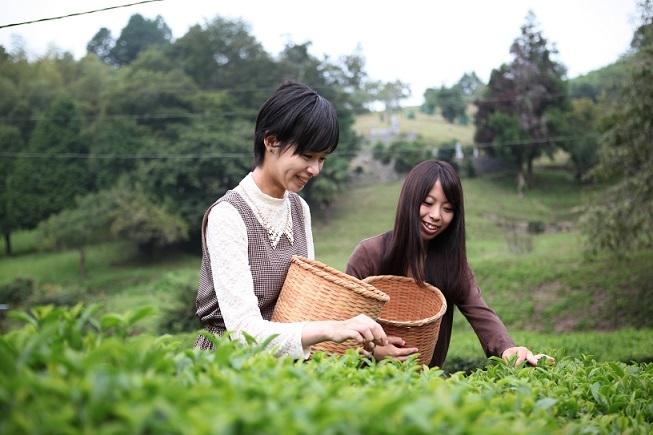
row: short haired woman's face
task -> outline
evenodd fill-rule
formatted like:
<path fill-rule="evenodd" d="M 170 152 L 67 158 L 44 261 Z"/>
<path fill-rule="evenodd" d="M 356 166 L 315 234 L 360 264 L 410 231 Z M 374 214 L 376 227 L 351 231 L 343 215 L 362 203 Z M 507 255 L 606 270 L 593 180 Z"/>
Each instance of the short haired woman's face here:
<path fill-rule="evenodd" d="M 264 163 L 264 167 L 269 170 L 275 183 L 277 188 L 296 193 L 302 190 L 309 180 L 320 173 L 327 155 L 326 152 L 295 154 L 296 146 L 292 145 L 282 151 L 277 147 L 266 144 L 268 151 Z"/>
<path fill-rule="evenodd" d="M 445 231 L 454 218 L 454 208 L 449 202 L 444 193 L 439 178 L 420 205 L 420 230 L 422 237 L 425 241 L 429 241 Z"/>

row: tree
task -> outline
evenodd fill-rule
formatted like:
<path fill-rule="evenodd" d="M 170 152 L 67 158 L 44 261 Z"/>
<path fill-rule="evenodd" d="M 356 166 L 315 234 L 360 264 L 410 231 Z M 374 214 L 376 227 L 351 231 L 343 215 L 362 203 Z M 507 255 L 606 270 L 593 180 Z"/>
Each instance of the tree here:
<path fill-rule="evenodd" d="M 605 182 L 607 186 L 587 208 L 582 224 L 588 248 L 592 251 L 604 250 L 623 255 L 629 250 L 653 246 L 653 144 L 653 125 L 650 118 L 653 113 L 653 2 L 646 0 L 641 3 L 642 19 L 631 44 L 633 55 L 630 61 L 631 73 L 630 80 L 624 83 L 621 94 L 620 104 L 615 105 L 614 111 L 605 121 L 606 127 L 601 139 L 602 145 L 598 164 L 593 173 L 596 178 Z"/>
<path fill-rule="evenodd" d="M 252 119 L 256 114 L 256 110 L 279 83 L 281 76 L 278 66 L 264 49 L 262 45 L 250 32 L 248 25 L 241 20 L 230 20 L 221 17 L 217 17 L 203 26 L 197 25 L 191 27 L 186 34 L 174 43 L 171 52 L 172 59 L 183 68 L 184 72 L 194 80 L 200 88 L 207 90 L 221 90 L 230 92 L 240 108 L 250 110 Z"/>
<path fill-rule="evenodd" d="M 567 138 L 560 142 L 560 148 L 568 153 L 574 169 L 574 175 L 577 182 L 582 182 L 590 169 L 598 162 L 599 136 L 597 132 L 599 125 L 599 110 L 596 104 L 586 97 L 572 100 L 568 111 L 550 111 L 549 116 L 549 122 L 557 126 L 553 128 Z"/>
<path fill-rule="evenodd" d="M 361 48 L 357 47 L 356 51 L 350 55 L 340 57 L 338 62 L 335 66 L 329 73 L 334 75 L 334 79 L 338 85 L 350 98 L 349 107 L 355 114 L 370 112 L 366 106 L 374 100 L 374 96 L 369 91 L 368 82 L 369 84 L 368 76 L 365 70 L 365 60 Z"/>
<path fill-rule="evenodd" d="M 424 102 L 421 108 L 423 112 L 430 114 L 434 114 L 437 107 L 439 107 L 442 115 L 448 123 L 454 123 L 455 119 L 464 124 L 468 124 L 468 118 L 466 110 L 472 98 L 476 97 L 483 88 L 483 83 L 474 72 L 470 73 L 465 73 L 453 87 L 445 87 L 443 84 L 439 89 L 435 88 L 428 88 L 424 93 Z"/>
<path fill-rule="evenodd" d="M 104 113 L 107 117 L 130 118 L 136 122 L 139 126 L 143 126 L 150 135 L 172 139 L 177 138 L 177 130 L 180 125 L 188 125 L 192 122 L 193 104 L 192 100 L 198 91 L 196 84 L 180 69 L 174 69 L 162 71 L 155 71 L 131 65 L 122 69 L 118 72 L 120 79 L 117 84 L 106 92 L 104 103 Z"/>
<path fill-rule="evenodd" d="M 484 143 L 493 143 L 494 148 L 505 148 L 499 154 L 505 155 L 512 154 L 512 160 L 516 165 L 519 180 L 531 181 L 533 173 L 533 161 L 544 152 L 552 152 L 554 143 L 550 138 L 558 132 L 550 130 L 556 125 L 549 122 L 549 113 L 554 110 L 560 110 L 566 107 L 566 90 L 563 80 L 565 72 L 564 66 L 551 59 L 556 52 L 537 28 L 534 14 L 530 11 L 525 23 L 521 28 L 521 35 L 513 42 L 510 51 L 513 56 L 512 62 L 492 71 L 490 80 L 483 97 L 476 102 L 478 110 L 475 116 L 476 131 L 474 141 Z M 518 143 L 507 143 L 502 141 L 515 136 L 523 139 Z M 518 123 L 519 133 L 514 131 L 514 120 Z M 501 132 L 504 127 L 511 130 L 508 132 Z"/>
<path fill-rule="evenodd" d="M 109 64 L 112 62 L 111 51 L 115 44 L 114 40 L 109 29 L 102 27 L 93 37 L 87 45 L 87 52 L 95 55 L 104 62 Z"/>
<path fill-rule="evenodd" d="M 68 248 L 77 249 L 79 254 L 79 269 L 81 278 L 86 278 L 86 247 L 92 244 L 109 238 L 110 213 L 113 209 L 112 204 L 106 201 L 105 195 L 99 194 L 90 194 L 76 199 L 76 207 L 63 210 L 39 224 L 38 231 L 42 236 L 45 243 L 60 248 Z"/>
<path fill-rule="evenodd" d="M 18 198 L 8 187 L 9 177 L 13 170 L 15 159 L 8 156 L 3 156 L 0 160 L 0 228 L 3 234 L 5 245 L 5 251 L 7 255 L 12 255 L 11 234 L 22 226 L 19 217 L 14 209 L 14 205 Z M 4 152 L 17 152 L 21 150 L 23 142 L 20 132 L 16 127 L 0 124 L 0 149 Z"/>
<path fill-rule="evenodd" d="M 443 117 L 447 122 L 452 123 L 457 119 L 464 119 L 465 117 L 466 104 L 462 90 L 459 86 L 455 86 L 448 88 L 442 86 L 439 91 L 432 94 L 435 98 L 434 106 L 437 107 L 439 106 Z"/>
<path fill-rule="evenodd" d="M 383 102 L 387 114 L 390 115 L 391 113 L 400 109 L 400 101 L 407 98 L 411 95 L 410 85 L 399 80 L 395 80 L 395 81 L 383 83 L 379 83 L 378 87 L 377 100 Z"/>
<path fill-rule="evenodd" d="M 122 179 L 109 193 L 109 202 L 116 205 L 110 216 L 110 231 L 117 237 L 136 243 L 142 253 L 151 256 L 156 248 L 160 248 L 187 239 L 189 225 L 178 213 L 174 213 L 167 205 L 156 200 L 138 184 Z"/>
<path fill-rule="evenodd" d="M 120 35 L 109 52 L 107 58 L 111 64 L 119 66 L 127 65 L 134 61 L 138 56 L 144 50 L 153 46 L 165 46 L 169 45 L 172 37 L 171 31 L 161 16 L 157 16 L 154 20 L 143 18 L 139 13 L 131 16 L 127 25 L 122 30 Z M 107 48 L 110 41 L 110 32 L 104 32 L 102 28 L 94 37 L 88 45 L 94 48 L 102 54 Z"/>
<path fill-rule="evenodd" d="M 480 97 L 480 92 L 484 89 L 484 84 L 481 79 L 477 76 L 475 72 L 465 73 L 463 75 L 456 84 L 460 89 L 465 97 L 472 98 Z"/>
<path fill-rule="evenodd" d="M 168 209 L 173 210 L 195 231 L 199 230 L 198 224 L 207 206 L 239 182 L 243 175 L 251 169 L 252 163 L 250 135 L 253 128 L 249 122 L 233 121 L 228 123 L 229 129 L 218 121 L 212 125 L 204 123 L 181 129 L 178 140 L 149 143 L 153 152 L 170 157 L 142 161 L 131 175 L 132 179 L 159 204 L 165 204 Z M 196 157 L 180 159 L 173 157 L 179 155 Z"/>
<path fill-rule="evenodd" d="M 418 163 L 432 157 L 432 150 L 429 149 L 421 138 L 410 139 L 404 136 L 401 136 L 394 140 L 386 147 L 382 142 L 378 142 L 374 148 L 373 153 L 374 158 L 380 161 L 384 164 L 388 164 L 394 162 L 393 167 L 397 173 L 404 174 L 408 172 Z"/>
<path fill-rule="evenodd" d="M 93 187 L 87 160 L 83 157 L 89 153 L 88 145 L 80 139 L 82 124 L 76 105 L 69 97 L 63 97 L 56 100 L 38 123 L 30 139 L 27 149 L 32 155 L 25 158 L 17 159 L 7 184 L 7 190 L 21 200 L 14 202 L 12 210 L 20 219 L 21 228 L 33 228 L 42 220 L 53 214 L 73 205 L 75 196 L 89 193 Z"/>

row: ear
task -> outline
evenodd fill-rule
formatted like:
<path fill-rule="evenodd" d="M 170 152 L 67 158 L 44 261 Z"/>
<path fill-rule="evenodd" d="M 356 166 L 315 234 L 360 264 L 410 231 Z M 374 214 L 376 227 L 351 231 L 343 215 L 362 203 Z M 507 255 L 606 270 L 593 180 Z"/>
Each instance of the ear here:
<path fill-rule="evenodd" d="M 275 135 L 266 135 L 263 142 L 266 147 L 267 148 L 271 148 L 269 147 L 275 148 L 279 145 L 279 141 Z"/>

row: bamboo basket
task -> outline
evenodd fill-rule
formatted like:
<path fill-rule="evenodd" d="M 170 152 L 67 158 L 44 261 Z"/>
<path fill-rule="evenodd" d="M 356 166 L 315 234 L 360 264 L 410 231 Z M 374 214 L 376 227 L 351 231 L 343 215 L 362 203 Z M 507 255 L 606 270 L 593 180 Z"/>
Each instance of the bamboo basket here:
<path fill-rule="evenodd" d="M 328 266 L 318 261 L 299 256 L 293 256 L 288 272 L 270 320 L 280 322 L 292 322 L 318 320 L 345 320 L 361 314 L 365 314 L 373 319 L 377 318 L 383 306 L 390 299 L 387 295 L 373 286 Z M 334 342 L 324 342 L 311 346 L 315 350 L 321 350 L 332 353 L 342 354 L 349 348 L 358 346 L 352 339 L 339 344 Z"/>
<path fill-rule="evenodd" d="M 399 336 L 406 341 L 406 347 L 416 347 L 419 351 L 419 363 L 428 365 L 431 361 L 438 338 L 441 320 L 447 309 L 446 299 L 439 289 L 427 283 L 421 288 L 412 278 L 390 275 L 380 275 L 366 278 L 363 281 L 374 286 L 390 296 L 390 301 L 385 304 L 377 319 L 384 329 L 387 335 Z"/>

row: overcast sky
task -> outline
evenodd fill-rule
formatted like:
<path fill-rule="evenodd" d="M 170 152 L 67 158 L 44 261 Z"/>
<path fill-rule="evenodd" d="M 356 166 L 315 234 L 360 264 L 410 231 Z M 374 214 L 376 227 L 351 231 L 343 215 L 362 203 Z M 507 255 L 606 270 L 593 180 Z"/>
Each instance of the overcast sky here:
<path fill-rule="evenodd" d="M 336 57 L 352 53 L 359 45 L 366 60 L 366 69 L 371 79 L 387 81 L 398 79 L 410 84 L 414 95 L 408 102 L 419 104 L 426 87 L 454 84 L 464 72 L 474 71 L 486 82 L 492 69 L 510 60 L 509 47 L 516 37 L 529 9 L 535 12 L 544 36 L 558 47 L 558 60 L 567 67 L 569 77 L 575 77 L 613 62 L 627 50 L 638 21 L 637 0 L 464 0 L 450 1 L 422 0 L 384 1 L 353 0 L 309 1 L 282 0 L 264 1 L 242 0 L 165 0 L 163 1 L 53 21 L 0 29 L 0 43 L 10 50 L 16 35 L 21 36 L 30 57 L 42 56 L 50 46 L 72 52 L 76 58 L 83 57 L 87 43 L 101 27 L 108 27 L 117 38 L 131 15 L 138 13 L 148 18 L 161 15 L 172 30 L 174 39 L 183 36 L 191 25 L 203 23 L 218 15 L 230 18 L 241 18 L 249 23 L 251 32 L 273 56 L 289 41 L 300 43 L 311 41 L 313 55 Z M 0 25 L 55 16 L 130 3 L 137 0 L 0 0 Z"/>

